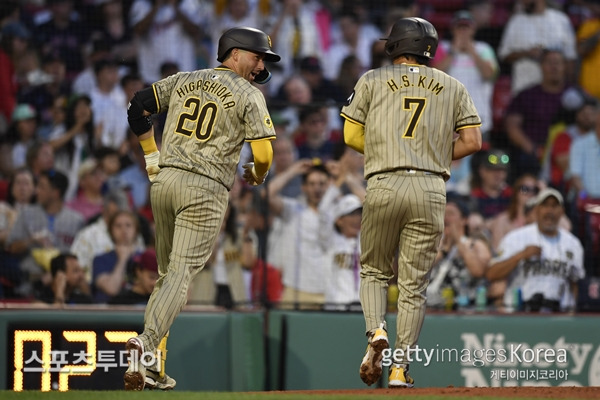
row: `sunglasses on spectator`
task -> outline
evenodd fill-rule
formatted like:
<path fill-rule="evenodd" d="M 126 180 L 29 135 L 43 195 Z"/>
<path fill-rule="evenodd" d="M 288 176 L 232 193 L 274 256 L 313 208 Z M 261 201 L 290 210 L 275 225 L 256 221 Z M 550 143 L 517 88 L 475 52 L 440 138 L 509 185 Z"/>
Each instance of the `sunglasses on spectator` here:
<path fill-rule="evenodd" d="M 519 188 L 520 192 L 524 194 L 530 194 L 537 195 L 539 191 L 539 189 L 537 186 L 533 186 L 521 185 Z"/>

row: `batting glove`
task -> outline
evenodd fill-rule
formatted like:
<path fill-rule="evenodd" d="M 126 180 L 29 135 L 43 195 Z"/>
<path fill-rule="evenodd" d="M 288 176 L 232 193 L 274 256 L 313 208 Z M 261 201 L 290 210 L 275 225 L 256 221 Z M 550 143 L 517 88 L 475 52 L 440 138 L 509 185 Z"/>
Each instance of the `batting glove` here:
<path fill-rule="evenodd" d="M 146 169 L 150 182 L 154 181 L 160 170 L 160 167 L 158 166 L 160 154 L 161 152 L 157 151 L 152 153 L 144 155 L 145 160 L 146 164 Z"/>
<path fill-rule="evenodd" d="M 244 170 L 243 178 L 249 185 L 256 186 L 262 184 L 268 175 L 268 170 L 263 177 L 258 177 L 255 168 L 254 162 L 250 162 L 242 166 Z"/>

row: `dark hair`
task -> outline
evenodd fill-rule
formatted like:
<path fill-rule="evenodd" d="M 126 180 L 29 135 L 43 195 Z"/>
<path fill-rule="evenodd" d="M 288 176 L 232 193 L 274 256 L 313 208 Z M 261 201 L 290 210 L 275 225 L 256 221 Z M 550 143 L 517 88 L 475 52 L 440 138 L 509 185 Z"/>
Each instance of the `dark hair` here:
<path fill-rule="evenodd" d="M 75 255 L 71 253 L 66 252 L 60 254 L 52 259 L 50 263 L 50 269 L 53 279 L 57 274 L 60 271 L 66 272 L 66 265 L 68 259 L 78 259 Z"/>
<path fill-rule="evenodd" d="M 86 145 L 92 153 L 94 149 L 94 119 L 93 112 L 91 109 L 91 104 L 92 102 L 90 97 L 86 95 L 77 95 L 70 98 L 67 105 L 65 117 L 65 130 L 68 131 L 76 124 L 75 109 L 80 102 L 85 102 L 90 107 L 90 111 L 92 114 L 90 120 L 84 126 L 84 130 L 86 134 Z M 70 157 L 70 161 L 73 161 L 75 145 L 72 138 L 66 145 L 66 149 Z"/>
<path fill-rule="evenodd" d="M 326 167 L 320 161 L 317 163 L 313 162 L 313 164 L 302 176 L 302 184 L 305 184 L 308 178 L 308 176 L 315 172 L 319 172 L 324 174 L 328 177 L 330 177 L 330 174 Z"/>
<path fill-rule="evenodd" d="M 323 108 L 324 107 L 313 105 L 307 105 L 301 107 L 298 113 L 298 119 L 300 123 L 303 123 L 310 116 L 316 114 L 320 114 Z"/>
<path fill-rule="evenodd" d="M 238 232 L 237 209 L 231 202 L 229 205 L 229 214 L 225 222 L 225 228 L 224 230 L 226 235 L 230 236 L 230 237 L 234 243 L 237 241 L 238 236 Z"/>
<path fill-rule="evenodd" d="M 142 78 L 139 74 L 135 73 L 130 73 L 123 76 L 120 81 L 120 86 L 123 87 L 130 83 L 130 82 L 139 81 L 143 82 Z"/>
<path fill-rule="evenodd" d="M 53 188 L 59 190 L 61 199 L 64 199 L 64 196 L 68 188 L 69 182 L 68 177 L 62 173 L 56 170 L 52 169 L 53 170 L 43 171 L 40 176 L 46 177 Z"/>

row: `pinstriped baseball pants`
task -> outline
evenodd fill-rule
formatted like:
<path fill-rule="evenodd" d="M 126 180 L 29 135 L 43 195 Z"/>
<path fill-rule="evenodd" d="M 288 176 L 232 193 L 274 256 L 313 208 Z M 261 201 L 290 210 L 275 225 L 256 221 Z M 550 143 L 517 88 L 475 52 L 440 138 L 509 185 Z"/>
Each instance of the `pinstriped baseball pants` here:
<path fill-rule="evenodd" d="M 396 349 L 402 349 L 406 353 L 407 346 L 413 347 L 417 342 L 425 316 L 425 293 L 434 259 L 442 236 L 446 198 L 445 181 L 439 175 L 427 175 L 423 172 L 394 171 L 375 175 L 368 180 L 367 193 L 363 208 L 361 232 L 361 274 L 360 297 L 366 324 L 367 332 L 380 326 L 384 321 L 386 311 L 388 282 L 394 275 L 392 264 L 398 251 L 398 286 L 399 292 L 398 303 Z"/>
<path fill-rule="evenodd" d="M 227 207 L 229 196 L 227 189 L 220 183 L 208 177 L 175 168 L 163 168 L 151 186 L 151 201 L 156 233 L 156 248 L 159 276 L 145 311 L 144 331 L 140 338 L 144 343 L 146 351 L 154 351 L 162 338 L 169 330 L 174 320 L 186 303 L 189 284 L 196 273 L 204 267 L 210 256 L 215 244 Z"/>

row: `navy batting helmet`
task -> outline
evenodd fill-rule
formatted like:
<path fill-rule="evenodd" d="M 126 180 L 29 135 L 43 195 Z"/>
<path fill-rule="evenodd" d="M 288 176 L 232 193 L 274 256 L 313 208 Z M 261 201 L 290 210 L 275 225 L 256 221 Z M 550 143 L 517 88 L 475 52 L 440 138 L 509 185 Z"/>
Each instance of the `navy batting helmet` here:
<path fill-rule="evenodd" d="M 217 59 L 220 62 L 224 61 L 230 51 L 235 48 L 261 53 L 265 53 L 265 61 L 270 62 L 278 62 L 282 58 L 271 50 L 271 40 L 269 36 L 260 30 L 249 27 L 236 27 L 230 29 L 223 33 L 219 40 Z"/>
<path fill-rule="evenodd" d="M 410 18 L 403 18 L 394 23 L 389 36 L 381 39 L 387 41 L 385 48 L 386 54 L 392 58 L 395 58 L 403 54 L 408 54 L 425 57 L 429 59 L 433 58 L 437 49 L 438 43 L 438 35 L 436 30 L 432 24 L 426 20 L 421 18 L 412 17 Z"/>

